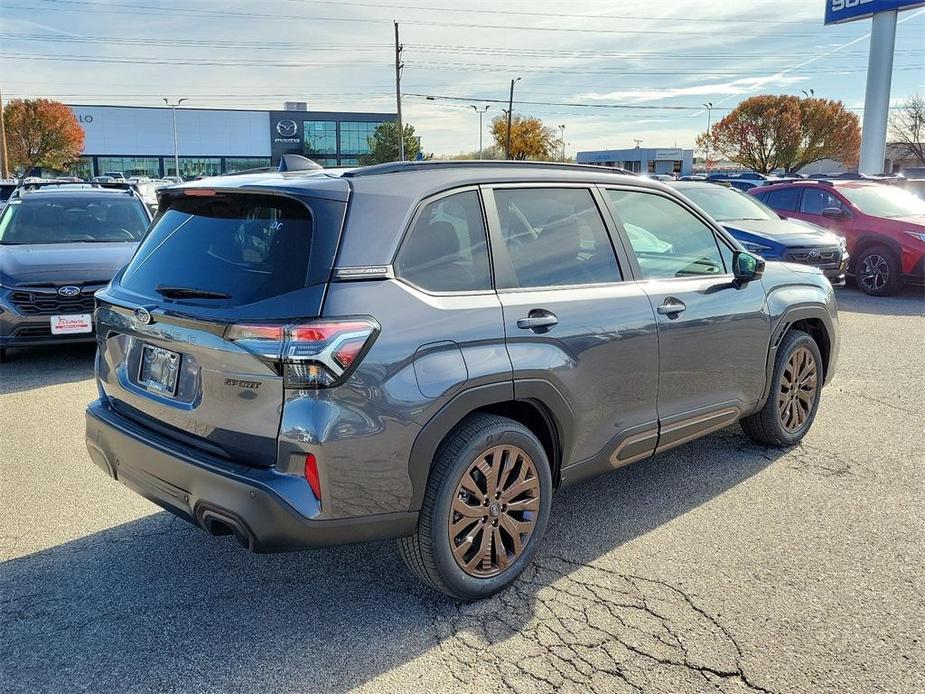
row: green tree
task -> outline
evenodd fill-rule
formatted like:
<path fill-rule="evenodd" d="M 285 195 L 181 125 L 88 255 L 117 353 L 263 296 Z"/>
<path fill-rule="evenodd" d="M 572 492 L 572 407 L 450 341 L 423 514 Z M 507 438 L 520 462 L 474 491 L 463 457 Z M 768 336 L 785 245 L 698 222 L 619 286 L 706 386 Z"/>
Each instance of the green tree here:
<path fill-rule="evenodd" d="M 801 98 L 787 95 L 760 95 L 744 100 L 708 132 L 701 134 L 697 140 L 698 147 L 759 172 L 769 173 L 780 167 L 789 173 L 824 159 L 835 159 L 851 167 L 857 162 L 860 145 L 860 128 L 857 115 L 845 109 L 840 101 L 817 98 Z"/>
<path fill-rule="evenodd" d="M 389 121 L 379 125 L 369 140 L 370 149 L 369 153 L 359 157 L 359 164 L 364 165 L 400 161 L 400 154 L 397 122 Z M 405 160 L 414 160 L 421 149 L 419 138 L 415 134 L 414 126 L 406 123 L 403 127 L 403 135 Z"/>
<path fill-rule="evenodd" d="M 547 126 L 539 119 L 535 117 L 523 116 L 515 114 L 512 119 L 511 134 L 511 159 L 520 160 L 547 160 L 555 158 L 559 141 L 555 136 L 553 128 Z M 490 131 L 497 148 L 504 152 L 507 144 L 507 117 L 503 115 L 493 118 Z"/>
<path fill-rule="evenodd" d="M 20 170 L 24 177 L 35 167 L 44 167 L 60 171 L 79 158 L 84 144 L 84 133 L 72 111 L 63 103 L 46 99 L 25 100 L 17 99 L 8 103 L 3 110 L 7 141 L 9 165 L 12 170 Z"/>

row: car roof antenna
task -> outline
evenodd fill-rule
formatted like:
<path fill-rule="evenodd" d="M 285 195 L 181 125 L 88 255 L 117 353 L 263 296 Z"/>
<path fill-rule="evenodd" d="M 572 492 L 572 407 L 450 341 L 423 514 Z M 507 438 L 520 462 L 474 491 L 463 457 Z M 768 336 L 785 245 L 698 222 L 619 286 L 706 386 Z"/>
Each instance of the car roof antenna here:
<path fill-rule="evenodd" d="M 292 154 L 281 154 L 278 170 L 280 172 L 311 171 L 321 170 L 324 168 L 312 160 L 300 155 Z"/>

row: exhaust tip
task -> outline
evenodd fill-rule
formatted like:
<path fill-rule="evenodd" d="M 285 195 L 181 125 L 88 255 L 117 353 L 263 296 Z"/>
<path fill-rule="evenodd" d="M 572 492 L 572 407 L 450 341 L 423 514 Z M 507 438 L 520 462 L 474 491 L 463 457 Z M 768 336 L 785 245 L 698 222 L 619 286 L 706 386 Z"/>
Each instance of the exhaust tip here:
<path fill-rule="evenodd" d="M 199 511 L 198 517 L 200 525 L 213 536 L 222 536 L 233 535 L 240 545 L 250 551 L 254 551 L 255 541 L 252 534 L 245 524 L 230 513 L 211 508 L 205 508 Z"/>

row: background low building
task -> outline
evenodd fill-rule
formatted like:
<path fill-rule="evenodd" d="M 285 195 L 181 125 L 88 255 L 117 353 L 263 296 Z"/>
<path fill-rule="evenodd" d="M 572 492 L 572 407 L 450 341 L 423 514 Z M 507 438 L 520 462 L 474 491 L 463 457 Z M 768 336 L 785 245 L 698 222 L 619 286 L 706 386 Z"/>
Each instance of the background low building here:
<path fill-rule="evenodd" d="M 278 164 L 281 154 L 293 153 L 307 156 L 324 166 L 356 166 L 359 156 L 369 151 L 368 139 L 381 123 L 397 119 L 394 113 L 355 112 L 329 112 L 302 110 L 243 110 L 190 108 L 180 107 L 176 112 L 180 175 L 186 179 Z M 78 163 L 72 169 L 74 174 L 86 178 L 109 171 L 119 171 L 127 175 L 157 177 L 175 174 L 173 123 L 171 109 L 166 107 L 101 106 L 70 106 L 86 135 L 84 150 Z"/>
<path fill-rule="evenodd" d="M 648 148 L 634 147 L 636 148 L 577 152 L 576 162 L 580 164 L 590 164 L 604 166 L 617 166 L 637 173 L 690 175 L 693 171 L 693 150 L 677 148 Z"/>

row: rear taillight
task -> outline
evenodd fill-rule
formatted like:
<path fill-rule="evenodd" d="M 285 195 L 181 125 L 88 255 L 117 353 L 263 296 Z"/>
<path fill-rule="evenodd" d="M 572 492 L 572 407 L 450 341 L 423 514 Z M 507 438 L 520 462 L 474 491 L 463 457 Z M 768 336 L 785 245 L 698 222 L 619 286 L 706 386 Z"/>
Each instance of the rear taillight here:
<path fill-rule="evenodd" d="M 226 330 L 225 337 L 263 358 L 280 365 L 285 387 L 294 388 L 319 388 L 335 386 L 343 382 L 372 343 L 379 330 L 378 324 L 370 318 L 343 319 L 286 325 L 272 324 L 255 324 L 233 325 Z"/>

